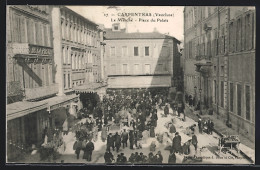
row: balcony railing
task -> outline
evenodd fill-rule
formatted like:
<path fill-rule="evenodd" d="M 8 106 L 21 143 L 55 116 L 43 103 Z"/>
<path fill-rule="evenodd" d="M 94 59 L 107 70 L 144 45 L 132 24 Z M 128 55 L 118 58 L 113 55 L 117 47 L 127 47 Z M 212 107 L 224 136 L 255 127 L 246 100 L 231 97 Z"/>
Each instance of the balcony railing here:
<path fill-rule="evenodd" d="M 42 56 L 52 56 L 53 54 L 53 48 L 44 46 L 36 45 L 25 43 L 13 43 L 10 48 L 11 48 L 13 54 L 32 54 Z"/>
<path fill-rule="evenodd" d="M 33 100 L 37 99 L 42 98 L 53 95 L 57 93 L 58 93 L 58 84 L 52 84 L 48 86 L 39 87 L 35 88 L 26 88 L 25 91 L 25 99 L 28 100 Z"/>

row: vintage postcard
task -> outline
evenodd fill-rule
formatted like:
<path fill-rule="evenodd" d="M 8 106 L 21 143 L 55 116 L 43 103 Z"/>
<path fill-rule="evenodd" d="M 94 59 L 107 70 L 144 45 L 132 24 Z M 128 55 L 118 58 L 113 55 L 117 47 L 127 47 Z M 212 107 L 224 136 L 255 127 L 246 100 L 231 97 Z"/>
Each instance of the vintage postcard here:
<path fill-rule="evenodd" d="M 7 88 L 6 105 L 6 163 L 61 163 L 137 165 L 227 164 L 255 164 L 255 67 L 256 9 L 250 6 L 83 6 L 24 5 L 6 5 L 7 24 L 6 29 L 6 84 Z"/>

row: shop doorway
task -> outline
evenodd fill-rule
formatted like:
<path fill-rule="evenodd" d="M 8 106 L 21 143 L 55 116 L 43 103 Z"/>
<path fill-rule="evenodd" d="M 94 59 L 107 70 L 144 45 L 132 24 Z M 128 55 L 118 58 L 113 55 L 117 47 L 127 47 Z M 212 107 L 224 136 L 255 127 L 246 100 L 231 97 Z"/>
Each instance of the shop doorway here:
<path fill-rule="evenodd" d="M 82 103 L 83 107 L 83 108 L 87 108 L 88 110 L 93 111 L 94 107 L 96 107 L 98 102 L 100 102 L 100 99 L 98 94 L 96 93 L 81 93 L 80 95 L 80 99 Z"/>

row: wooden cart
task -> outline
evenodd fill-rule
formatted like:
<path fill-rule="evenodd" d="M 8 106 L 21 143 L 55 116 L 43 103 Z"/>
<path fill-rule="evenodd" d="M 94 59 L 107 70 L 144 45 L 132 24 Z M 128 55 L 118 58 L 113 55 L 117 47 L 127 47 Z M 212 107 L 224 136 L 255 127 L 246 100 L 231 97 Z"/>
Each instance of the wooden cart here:
<path fill-rule="evenodd" d="M 220 138 L 219 141 L 219 153 L 224 151 L 222 150 L 225 149 L 228 151 L 236 150 L 238 154 L 240 151 L 239 147 L 240 141 L 238 135 L 228 135 L 230 136 L 225 136 Z"/>

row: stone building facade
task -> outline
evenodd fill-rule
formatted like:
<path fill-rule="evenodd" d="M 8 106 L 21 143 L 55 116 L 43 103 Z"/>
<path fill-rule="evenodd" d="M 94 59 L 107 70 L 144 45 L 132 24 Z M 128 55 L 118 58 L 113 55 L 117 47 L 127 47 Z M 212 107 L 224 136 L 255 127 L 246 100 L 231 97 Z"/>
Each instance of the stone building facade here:
<path fill-rule="evenodd" d="M 55 7 L 56 12 L 57 16 L 53 14 L 53 22 L 58 23 L 57 29 L 53 30 L 55 35 L 54 38 L 55 43 L 54 47 L 58 48 L 55 55 L 57 55 L 56 60 L 57 63 L 62 63 L 57 70 L 63 76 L 57 77 L 57 81 L 60 82 L 61 89 L 60 94 L 71 92 L 76 87 L 85 84 L 93 82 L 101 82 L 101 61 L 102 57 L 101 50 L 103 50 L 101 43 L 103 40 L 103 35 L 102 31 L 98 25 L 68 8 L 66 7 Z"/>
<path fill-rule="evenodd" d="M 138 88 L 161 87 L 169 87 L 172 85 L 172 81 L 174 77 L 174 71 L 172 70 L 179 68 L 178 65 L 174 65 L 174 57 L 180 57 L 179 52 L 177 46 L 180 42 L 176 38 L 156 32 L 148 33 L 127 33 L 125 29 L 121 29 L 119 24 L 113 24 L 112 29 L 106 29 L 105 38 L 106 46 L 106 50 L 104 61 L 104 69 L 105 77 L 108 77 L 108 87 L 113 88 Z"/>
<path fill-rule="evenodd" d="M 232 124 L 232 126 L 239 134 L 243 134 L 249 137 L 253 140 L 255 135 L 255 9 L 251 7 L 238 7 L 220 6 L 198 7 L 185 7 L 184 12 L 184 59 L 185 57 L 184 72 L 185 92 L 196 98 L 195 103 L 202 102 L 202 108 L 213 108 L 214 112 L 224 121 Z"/>

